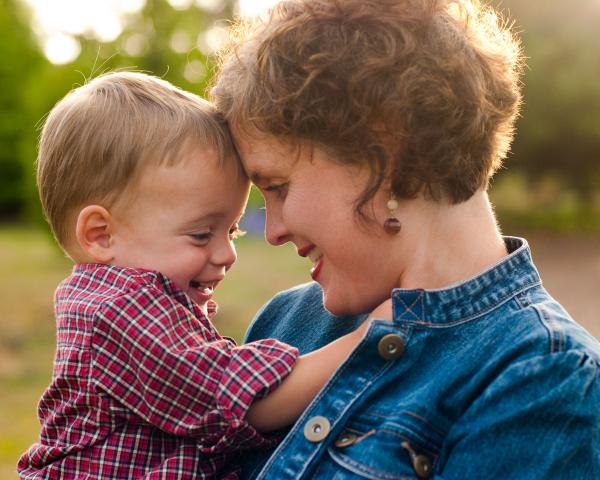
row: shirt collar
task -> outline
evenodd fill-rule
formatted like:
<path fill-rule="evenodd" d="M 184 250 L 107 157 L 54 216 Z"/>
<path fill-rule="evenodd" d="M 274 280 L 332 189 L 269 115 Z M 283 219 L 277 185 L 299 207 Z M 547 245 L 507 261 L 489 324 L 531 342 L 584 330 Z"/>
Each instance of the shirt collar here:
<path fill-rule="evenodd" d="M 160 272 L 153 270 L 141 268 L 125 267 L 104 264 L 89 263 L 85 264 L 76 264 L 73 268 L 73 275 L 79 275 L 90 276 L 101 279 L 101 285 L 105 286 L 109 284 L 121 289 L 138 288 L 141 284 L 150 283 L 193 312 L 196 316 L 203 315 L 211 318 L 217 313 L 218 307 L 214 301 L 209 301 L 204 310 L 197 304 L 169 278 Z"/>

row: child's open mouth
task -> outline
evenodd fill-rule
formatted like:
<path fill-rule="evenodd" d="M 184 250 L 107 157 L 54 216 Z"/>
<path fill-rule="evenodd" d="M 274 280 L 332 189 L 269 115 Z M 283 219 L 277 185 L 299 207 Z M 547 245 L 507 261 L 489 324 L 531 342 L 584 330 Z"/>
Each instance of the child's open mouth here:
<path fill-rule="evenodd" d="M 202 305 L 211 300 L 215 289 L 219 282 L 217 281 L 202 282 L 193 280 L 189 282 L 190 289 L 189 294 L 196 303 Z"/>
<path fill-rule="evenodd" d="M 199 282 L 194 280 L 192 280 L 189 284 L 191 288 L 195 289 L 196 290 L 205 295 L 212 295 L 214 291 L 215 286 L 216 286 L 214 282 L 204 283 Z"/>

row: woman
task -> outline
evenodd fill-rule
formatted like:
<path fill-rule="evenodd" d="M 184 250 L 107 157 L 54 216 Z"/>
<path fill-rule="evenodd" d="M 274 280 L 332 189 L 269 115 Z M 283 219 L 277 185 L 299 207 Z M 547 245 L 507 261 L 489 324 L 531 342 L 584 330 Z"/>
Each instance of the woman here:
<path fill-rule="evenodd" d="M 230 124 L 245 168 L 266 199 L 266 239 L 273 245 L 293 242 L 299 255 L 311 259 L 313 283 L 283 292 L 265 306 L 248 332 L 248 340 L 273 336 L 309 351 L 356 327 L 362 315 L 392 296 L 393 322 L 376 322 L 265 464 L 247 468 L 247 478 L 401 479 L 410 478 L 578 478 L 600 478 L 600 346 L 543 288 L 525 239 L 501 237 L 485 189 L 509 147 L 520 101 L 521 50 L 517 42 L 495 13 L 474 0 L 291 0 L 280 3 L 266 21 L 238 31 L 238 37 L 222 58 L 221 69 L 211 94 Z"/>

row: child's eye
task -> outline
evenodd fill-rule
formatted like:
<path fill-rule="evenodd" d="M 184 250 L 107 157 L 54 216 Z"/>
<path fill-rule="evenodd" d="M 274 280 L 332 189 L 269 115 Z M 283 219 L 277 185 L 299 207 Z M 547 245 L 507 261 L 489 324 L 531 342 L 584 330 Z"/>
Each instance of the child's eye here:
<path fill-rule="evenodd" d="M 238 224 L 236 223 L 230 228 L 229 232 L 229 236 L 230 240 L 234 240 L 243 236 L 247 233 L 246 232 L 240 229 Z"/>
<path fill-rule="evenodd" d="M 191 238 L 198 243 L 202 244 L 206 244 L 212 237 L 213 233 L 209 231 L 207 232 L 202 232 L 189 234 L 190 239 Z"/>

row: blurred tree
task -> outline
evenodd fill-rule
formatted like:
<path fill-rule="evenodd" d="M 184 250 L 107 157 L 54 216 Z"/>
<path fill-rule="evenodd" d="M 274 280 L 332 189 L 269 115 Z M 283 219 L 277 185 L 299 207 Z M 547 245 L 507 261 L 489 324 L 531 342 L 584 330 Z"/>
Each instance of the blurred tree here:
<path fill-rule="evenodd" d="M 531 0 L 527 2 L 516 0 L 505 0 L 499 5 L 508 10 L 517 21 L 517 28 L 521 33 L 528 66 L 524 80 L 524 103 L 511 156 L 508 162 L 510 169 L 521 169 L 533 183 L 547 176 L 557 177 L 565 187 L 574 190 L 587 205 L 595 192 L 600 192 L 600 46 L 598 39 L 598 27 L 600 23 L 600 2 L 593 0 L 583 0 L 569 4 L 559 1 Z"/>
<path fill-rule="evenodd" d="M 185 89 L 202 94 L 212 73 L 211 50 L 204 37 L 213 32 L 217 35 L 225 29 L 217 20 L 232 17 L 232 1 L 222 1 L 218 10 L 209 11 L 200 7 L 195 2 L 182 9 L 175 8 L 166 0 L 147 0 L 141 12 L 131 15 L 125 19 L 125 26 L 121 34 L 115 41 L 108 43 L 100 43 L 94 39 L 79 38 L 82 45 L 81 54 L 73 64 L 61 67 L 70 71 L 79 70 L 86 78 L 93 77 L 105 71 L 120 69 L 133 69 L 160 76 Z"/>
<path fill-rule="evenodd" d="M 0 125 L 0 218 L 15 217 L 23 212 L 24 201 L 32 218 L 41 218 L 34 181 L 33 166 L 36 153 L 36 130 L 51 107 L 71 89 L 104 72 L 121 69 L 132 69 L 158 75 L 187 90 L 203 94 L 212 73 L 212 63 L 210 56 L 225 28 L 215 20 L 232 17 L 233 1 L 212 2 L 211 10 L 199 7 L 199 1 L 180 9 L 174 7 L 166 0 L 146 0 L 143 10 L 123 18 L 124 29 L 113 42 L 101 42 L 85 33 L 77 37 L 82 51 L 74 62 L 63 65 L 50 64 L 40 53 L 24 15 L 18 15 L 18 7 L 23 5 L 15 0 L 1 0 L 3 6 L 0 16 L 0 26 L 4 32 L 0 41 L 0 52 L 6 51 L 0 69 L 4 91 L 0 92 L 0 100 L 3 106 L 3 119 Z"/>
<path fill-rule="evenodd" d="M 25 180 L 30 171 L 22 160 L 24 146 L 35 142 L 34 118 L 28 104 L 25 100 L 27 83 L 34 76 L 44 61 L 29 27 L 26 13 L 15 0 L 0 0 L 0 56 L 1 60 L 0 65 L 0 110 L 2 114 L 0 118 L 0 219 L 15 219 L 22 213 L 26 197 Z"/>
<path fill-rule="evenodd" d="M 123 31 L 113 42 L 102 43 L 87 34 L 80 35 L 81 53 L 75 61 L 66 65 L 51 65 L 41 53 L 29 27 L 30 19 L 20 0 L 0 0 L 0 55 L 0 79 L 3 88 L 0 92 L 0 219 L 14 218 L 24 214 L 26 206 L 39 219 L 39 209 L 34 186 L 33 164 L 36 152 L 36 129 L 57 100 L 74 87 L 103 72 L 116 69 L 135 69 L 159 75 L 183 88 L 202 94 L 212 74 L 211 52 L 217 47 L 226 27 L 224 20 L 232 17 L 234 0 L 177 0 L 146 0 L 143 10 L 123 18 Z M 600 23 L 600 1 L 582 0 L 568 5 L 558 0 L 488 0 L 496 4 L 517 22 L 517 30 L 521 32 L 528 64 L 524 80 L 525 102 L 512 153 L 507 162 L 509 169 L 523 172 L 534 182 L 550 174 L 558 177 L 562 185 L 574 189 L 586 200 L 600 192 L 600 47 L 597 39 L 597 27 Z M 252 201 L 259 202 L 255 191 Z"/>

